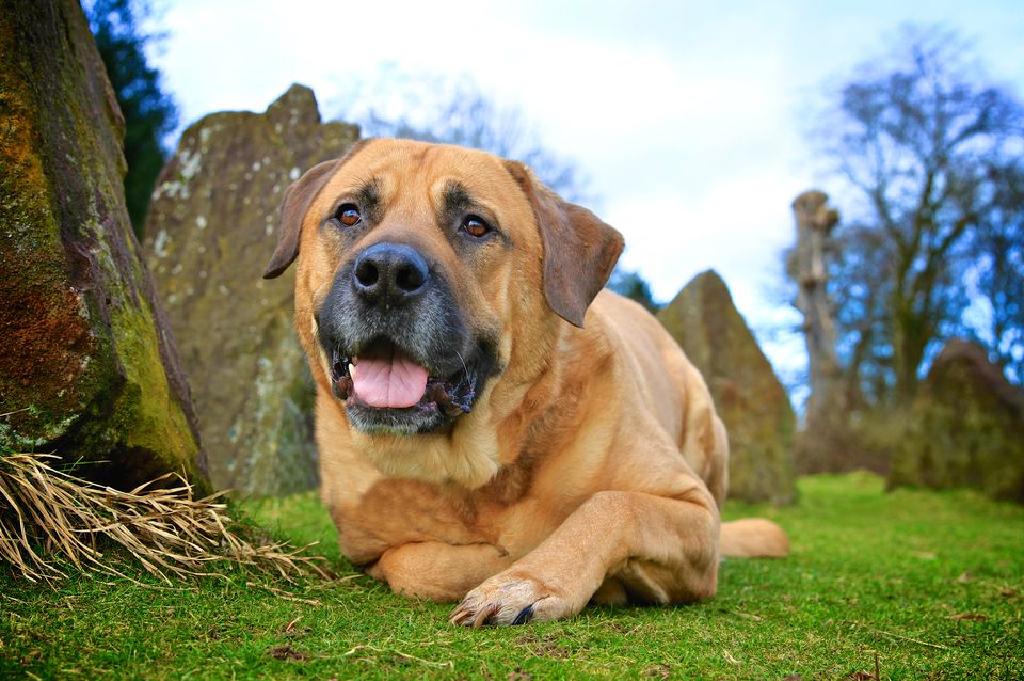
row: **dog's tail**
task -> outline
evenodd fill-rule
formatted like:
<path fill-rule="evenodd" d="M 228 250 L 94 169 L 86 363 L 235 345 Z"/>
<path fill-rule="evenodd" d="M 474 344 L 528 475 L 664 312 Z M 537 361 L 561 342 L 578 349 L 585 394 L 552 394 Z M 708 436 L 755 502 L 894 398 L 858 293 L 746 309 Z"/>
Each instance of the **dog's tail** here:
<path fill-rule="evenodd" d="M 769 557 L 778 558 L 786 556 L 789 552 L 789 542 L 785 531 L 775 523 L 764 519 L 755 518 L 722 523 L 720 535 L 720 552 L 723 557 Z"/>

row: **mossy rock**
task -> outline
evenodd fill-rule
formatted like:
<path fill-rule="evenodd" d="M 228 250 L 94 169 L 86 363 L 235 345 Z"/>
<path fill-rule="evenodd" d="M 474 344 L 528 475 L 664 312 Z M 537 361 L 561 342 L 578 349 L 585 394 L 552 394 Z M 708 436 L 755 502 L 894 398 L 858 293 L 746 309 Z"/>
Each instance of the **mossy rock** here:
<path fill-rule="evenodd" d="M 735 306 L 728 289 L 719 275 L 709 270 L 698 275 L 659 313 L 658 318 L 701 372 L 711 391 L 718 412 L 728 432 L 731 452 L 728 497 L 751 502 L 770 502 L 781 506 L 796 500 L 795 471 L 793 455 L 795 416 L 787 395 L 752 333 Z"/>
<path fill-rule="evenodd" d="M 81 475 L 120 485 L 133 485 L 167 471 L 185 472 L 202 490 L 206 487 L 201 451 L 187 387 L 131 227 L 124 203 L 123 119 L 81 8 L 75 0 L 9 0 L 0 13 L 0 332 L 3 338 L 0 367 L 0 449 L 55 453 L 69 460 L 105 463 L 79 468 Z"/>
<path fill-rule="evenodd" d="M 359 137 L 358 127 L 341 123 L 322 123 L 313 91 L 295 84 L 263 113 L 229 112 L 210 114 L 188 128 L 159 178 L 147 216 L 145 250 L 189 376 L 214 485 L 253 494 L 278 494 L 310 488 L 317 483 L 317 461 L 313 433 L 314 387 L 292 324 L 293 269 L 271 282 L 260 277 L 275 246 L 279 206 L 289 184 L 318 162 L 341 156 Z"/>
<path fill-rule="evenodd" d="M 892 438 L 892 462 L 888 487 L 913 486 L 940 489 L 963 487 L 978 489 L 993 498 L 1024 503 L 1024 391 L 1008 382 L 999 367 L 989 362 L 984 349 L 968 341 L 954 340 L 948 343 L 936 359 L 898 434 Z"/>

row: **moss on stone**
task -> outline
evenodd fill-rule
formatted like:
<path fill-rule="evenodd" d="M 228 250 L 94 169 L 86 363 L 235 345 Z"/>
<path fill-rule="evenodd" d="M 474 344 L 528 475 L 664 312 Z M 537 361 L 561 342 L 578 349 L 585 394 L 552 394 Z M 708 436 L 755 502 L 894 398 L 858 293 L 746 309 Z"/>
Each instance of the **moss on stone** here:
<path fill-rule="evenodd" d="M 114 334 L 118 345 L 117 350 L 125 368 L 127 384 L 134 389 L 124 391 L 115 406 L 115 417 L 122 423 L 123 441 L 126 447 L 148 451 L 161 451 L 168 460 L 180 462 L 195 476 L 196 445 L 186 416 L 172 395 L 158 347 L 157 331 L 152 317 L 140 311 L 127 308 L 113 318 Z"/>
<path fill-rule="evenodd" d="M 96 372 L 103 373 L 95 354 L 102 340 L 89 333 L 86 303 L 68 280 L 59 224 L 52 210 L 51 184 L 45 169 L 39 141 L 43 133 L 34 114 L 35 94 L 24 73 L 31 68 L 19 46 L 15 22 L 9 17 L 0 22 L 0 290 L 5 298 L 0 308 L 0 331 L 4 338 L 4 351 L 0 356 L 0 413 L 14 412 L 0 423 L 0 442 L 14 448 L 35 447 L 58 437 L 76 420 L 72 412 L 90 400 L 96 391 Z"/>

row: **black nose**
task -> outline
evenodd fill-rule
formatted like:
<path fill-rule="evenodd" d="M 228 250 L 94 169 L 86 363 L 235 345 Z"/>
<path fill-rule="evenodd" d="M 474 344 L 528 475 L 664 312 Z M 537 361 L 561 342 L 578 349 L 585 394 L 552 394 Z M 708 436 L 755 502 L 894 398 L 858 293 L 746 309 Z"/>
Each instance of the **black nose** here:
<path fill-rule="evenodd" d="M 406 245 L 387 242 L 380 242 L 369 247 L 357 256 L 352 272 L 352 280 L 355 291 L 368 301 L 386 303 L 396 303 L 405 302 L 417 297 L 427 289 L 430 279 L 429 268 L 425 259 L 414 249 Z"/>

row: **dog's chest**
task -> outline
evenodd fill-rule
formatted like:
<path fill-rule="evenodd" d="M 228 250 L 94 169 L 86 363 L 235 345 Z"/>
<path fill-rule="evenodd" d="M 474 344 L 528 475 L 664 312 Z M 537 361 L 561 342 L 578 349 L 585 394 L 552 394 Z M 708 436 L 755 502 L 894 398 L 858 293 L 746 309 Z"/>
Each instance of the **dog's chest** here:
<path fill-rule="evenodd" d="M 451 544 L 498 543 L 504 529 L 503 519 L 529 491 L 530 474 L 520 466 L 508 466 L 484 487 L 471 491 L 457 485 L 406 479 L 386 478 L 378 480 L 362 494 L 333 509 L 343 551 L 357 562 L 373 560 L 388 548 L 409 542 L 438 541 Z"/>
<path fill-rule="evenodd" d="M 471 495 L 456 489 L 426 482 L 404 479 L 381 479 L 357 498 L 335 508 L 334 513 L 342 549 L 353 561 L 362 562 L 375 559 L 388 548 L 410 542 L 437 541 L 453 544 L 489 542 L 489 534 L 480 524 L 480 515 Z"/>

